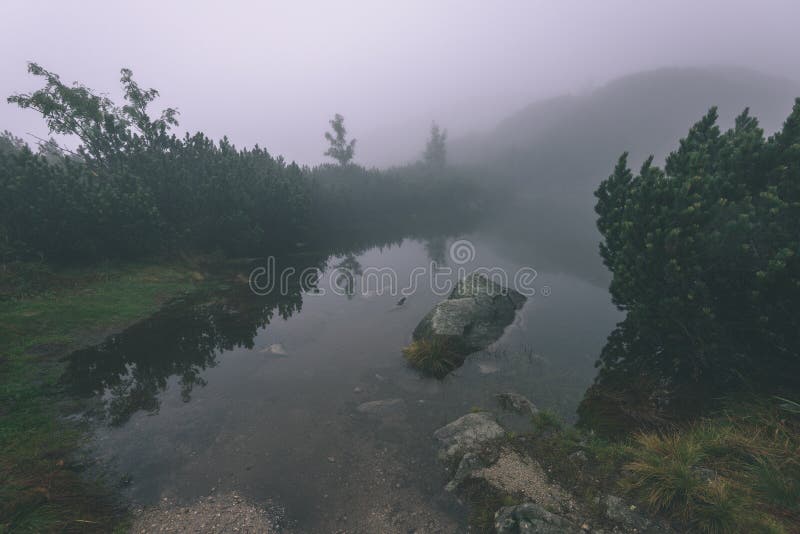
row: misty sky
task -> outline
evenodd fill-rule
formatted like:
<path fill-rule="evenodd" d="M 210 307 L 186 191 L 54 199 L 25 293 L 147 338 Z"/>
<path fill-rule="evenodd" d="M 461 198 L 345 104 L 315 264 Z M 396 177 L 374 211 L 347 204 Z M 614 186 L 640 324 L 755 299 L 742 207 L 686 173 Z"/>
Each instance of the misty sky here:
<path fill-rule="evenodd" d="M 3 101 L 11 93 L 38 88 L 36 80 L 26 74 L 26 61 L 33 60 L 60 74 L 65 81 L 76 80 L 117 97 L 120 67 L 131 67 L 141 85 L 160 89 L 162 104 L 180 108 L 181 129 L 202 130 L 216 139 L 226 133 L 236 145 L 259 144 L 302 163 L 323 162 L 327 121 L 336 111 L 344 114 L 349 131 L 360 140 L 356 160 L 363 163 L 386 163 L 392 159 L 392 144 L 422 147 L 429 122 L 435 118 L 455 136 L 493 124 L 497 119 L 536 99 L 565 92 L 582 92 L 625 73 L 665 66 L 724 64 L 748 67 L 800 80 L 800 3 L 795 0 L 727 1 L 597 1 L 410 1 L 155 2 L 140 0 L 133 2 L 3 2 L 0 8 L 0 130 L 8 129 L 32 142 L 25 132 L 47 135 L 41 119 L 34 111 L 22 111 Z"/>

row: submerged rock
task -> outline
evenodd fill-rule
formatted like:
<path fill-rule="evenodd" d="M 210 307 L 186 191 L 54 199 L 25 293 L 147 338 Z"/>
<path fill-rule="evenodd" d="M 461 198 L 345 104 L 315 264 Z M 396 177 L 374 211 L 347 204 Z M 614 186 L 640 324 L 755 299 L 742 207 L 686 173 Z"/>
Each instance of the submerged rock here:
<path fill-rule="evenodd" d="M 499 370 L 497 366 L 493 364 L 489 363 L 479 363 L 478 366 L 479 372 L 482 374 L 491 374 L 495 373 Z"/>
<path fill-rule="evenodd" d="M 288 353 L 281 343 L 275 343 L 261 349 L 259 352 L 263 354 L 270 354 L 275 356 L 282 357 L 288 356 Z"/>
<path fill-rule="evenodd" d="M 522 307 L 527 298 L 516 291 L 489 280 L 483 273 L 473 272 L 458 283 L 447 300 L 439 302 L 421 321 L 413 332 L 413 344 L 405 350 L 407 359 L 415 366 L 436 376 L 444 376 L 451 370 L 461 365 L 467 355 L 484 349 L 501 337 L 506 327 L 514 321 L 516 311 Z M 443 364 L 437 366 L 437 360 L 444 360 Z"/>
<path fill-rule="evenodd" d="M 442 446 L 439 452 L 440 458 L 444 460 L 454 460 L 464 455 L 468 452 L 473 452 L 486 442 L 504 435 L 504 430 L 488 413 L 470 413 L 440 428 L 434 432 L 434 437 L 440 441 Z"/>
<path fill-rule="evenodd" d="M 506 392 L 495 395 L 501 407 L 507 410 L 512 411 L 521 415 L 534 415 L 538 413 L 538 408 L 528 399 L 522 395 L 511 392 Z"/>
<path fill-rule="evenodd" d="M 498 534 L 561 534 L 582 533 L 581 528 L 563 517 L 550 512 L 540 505 L 532 502 L 528 502 L 519 505 L 504 507 L 495 513 L 495 529 Z"/>
<path fill-rule="evenodd" d="M 400 398 L 394 398 L 390 399 L 378 400 L 361 403 L 356 409 L 360 413 L 375 417 L 383 418 L 388 417 L 397 417 L 405 414 L 405 401 Z"/>

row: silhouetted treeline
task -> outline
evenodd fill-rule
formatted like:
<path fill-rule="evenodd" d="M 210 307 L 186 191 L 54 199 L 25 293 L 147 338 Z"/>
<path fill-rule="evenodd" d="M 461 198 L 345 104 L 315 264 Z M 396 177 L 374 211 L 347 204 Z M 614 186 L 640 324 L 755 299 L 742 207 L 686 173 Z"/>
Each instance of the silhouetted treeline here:
<path fill-rule="evenodd" d="M 597 190 L 598 227 L 604 238 L 600 252 L 613 277 L 610 289 L 615 304 L 628 314 L 610 336 L 600 358 L 600 376 L 581 407 L 585 418 L 612 412 L 635 424 L 652 423 L 662 416 L 696 413 L 720 397 L 745 391 L 790 396 L 800 389 L 800 98 L 780 131 L 766 140 L 757 120 L 744 111 L 729 131 L 720 133 L 715 108 L 693 126 L 676 151 L 668 156 L 663 171 L 647 159 L 636 176 L 628 168 L 626 153 L 621 157 L 612 175 Z"/>
<path fill-rule="evenodd" d="M 157 118 L 150 117 L 147 106 L 159 95 L 156 90 L 139 88 L 128 69 L 121 72 L 126 104 L 121 106 L 83 86 L 64 84 L 57 75 L 31 63 L 29 72 L 44 79 L 45 87 L 32 93 L 10 96 L 9 101 L 40 112 L 52 132 L 76 136 L 81 142 L 76 152 L 59 152 L 52 141 L 44 144 L 37 153 L 8 133 L 0 139 L 0 260 L 44 259 L 51 262 L 83 261 L 104 258 L 130 258 L 182 250 L 215 251 L 243 255 L 266 255 L 293 247 L 299 242 L 323 241 L 331 236 L 371 228 L 410 226 L 418 219 L 435 220 L 446 214 L 450 219 L 474 214 L 476 191 L 469 183 L 443 171 L 434 176 L 417 165 L 387 171 L 367 170 L 352 164 L 302 169 L 261 148 L 239 149 L 224 138 L 217 143 L 200 133 L 178 137 L 169 131 L 177 122 L 177 112 L 169 107 Z"/>

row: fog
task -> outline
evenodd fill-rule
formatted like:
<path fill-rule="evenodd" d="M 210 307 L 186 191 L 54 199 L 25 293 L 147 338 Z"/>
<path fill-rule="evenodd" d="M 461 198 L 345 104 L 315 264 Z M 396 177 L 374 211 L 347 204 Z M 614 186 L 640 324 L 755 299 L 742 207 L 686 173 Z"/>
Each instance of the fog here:
<path fill-rule="evenodd" d="M 483 2 L 461 1 L 351 2 L 134 2 L 106 3 L 5 2 L 0 9 L 0 95 L 36 89 L 38 81 L 26 74 L 26 61 L 36 61 L 70 81 L 75 80 L 117 97 L 119 68 L 130 67 L 142 85 L 159 88 L 162 104 L 179 108 L 182 129 L 204 131 L 215 138 L 226 135 L 238 145 L 259 144 L 291 160 L 311 164 L 323 161 L 327 120 L 336 112 L 344 114 L 350 132 L 359 140 L 356 161 L 369 165 L 388 165 L 412 158 L 421 147 L 432 119 L 449 128 L 451 139 L 491 126 L 508 114 L 536 100 L 561 93 L 583 93 L 623 74 L 666 66 L 737 65 L 796 79 L 800 70 L 800 34 L 796 30 L 800 6 L 792 0 L 744 1 L 637 1 Z M 39 115 L 4 102 L 0 106 L 0 126 L 33 141 L 25 133 L 48 135 Z"/>

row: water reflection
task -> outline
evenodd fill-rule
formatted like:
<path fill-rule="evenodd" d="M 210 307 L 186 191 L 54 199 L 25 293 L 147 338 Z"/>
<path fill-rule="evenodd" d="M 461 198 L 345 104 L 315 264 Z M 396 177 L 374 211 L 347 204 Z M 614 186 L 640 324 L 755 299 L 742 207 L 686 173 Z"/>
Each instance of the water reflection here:
<path fill-rule="evenodd" d="M 355 293 L 356 285 L 356 276 L 361 276 L 363 273 L 363 267 L 353 253 L 347 253 L 344 258 L 333 266 L 336 273 L 336 277 L 335 281 L 336 287 L 346 295 L 348 299 L 352 299 Z"/>
<path fill-rule="evenodd" d="M 132 326 L 121 334 L 112 336 L 101 345 L 75 352 L 69 358 L 63 379 L 73 394 L 86 398 L 102 396 L 109 422 L 115 425 L 123 424 L 139 409 L 154 414 L 160 409 L 159 395 L 167 388 L 170 377 L 177 377 L 183 401 L 188 403 L 195 387 L 204 386 L 203 371 L 216 365 L 220 354 L 235 348 L 253 349 L 255 334 L 277 316 L 285 320 L 302 309 L 303 293 L 315 290 L 316 279 L 312 278 L 290 281 L 285 292 L 275 291 L 265 296 L 255 296 L 244 283 L 215 296 L 199 295 L 190 300 L 176 302 L 147 319 Z M 325 260 L 290 263 L 296 269 L 325 269 Z M 287 263 L 280 268 L 291 266 Z"/>
<path fill-rule="evenodd" d="M 356 250 L 339 248 L 334 253 L 339 261 L 331 260 L 327 252 L 323 254 L 310 252 L 279 259 L 275 273 L 292 270 L 306 275 L 286 277 L 287 285 L 279 291 L 272 291 L 265 295 L 257 295 L 252 292 L 241 273 L 228 274 L 229 279 L 237 279 L 236 284 L 212 294 L 195 295 L 191 299 L 175 302 L 148 318 L 109 338 L 98 346 L 78 351 L 69 356 L 62 381 L 73 395 L 80 398 L 102 398 L 105 416 L 110 424 L 118 426 L 126 423 L 135 412 L 158 413 L 160 406 L 160 397 L 174 376 L 184 402 L 189 402 L 196 387 L 205 386 L 204 371 L 217 365 L 220 354 L 238 348 L 253 349 L 255 336 L 277 316 L 285 320 L 302 310 L 304 294 L 316 292 L 321 273 L 330 267 L 335 268 L 337 289 L 351 299 L 355 294 L 357 277 L 364 271 L 356 256 L 375 246 L 381 250 L 403 244 L 403 238 L 376 243 L 363 243 L 363 248 Z M 448 237 L 436 237 L 427 242 L 440 242 L 442 249 Z"/>

